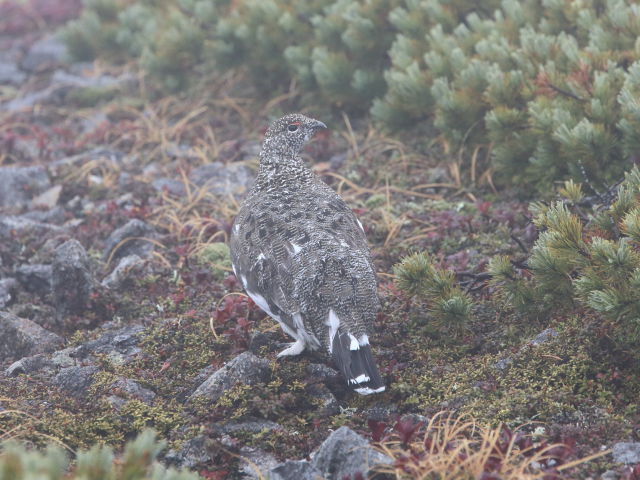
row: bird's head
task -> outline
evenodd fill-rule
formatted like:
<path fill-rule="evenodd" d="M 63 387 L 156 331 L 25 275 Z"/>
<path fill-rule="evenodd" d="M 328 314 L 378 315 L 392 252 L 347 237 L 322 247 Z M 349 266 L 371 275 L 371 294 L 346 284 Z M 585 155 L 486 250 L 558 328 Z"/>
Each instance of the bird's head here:
<path fill-rule="evenodd" d="M 323 122 L 296 113 L 286 115 L 273 123 L 266 132 L 263 147 L 263 153 L 267 155 L 274 154 L 296 156 L 300 153 L 305 145 L 318 130 L 327 128 Z"/>

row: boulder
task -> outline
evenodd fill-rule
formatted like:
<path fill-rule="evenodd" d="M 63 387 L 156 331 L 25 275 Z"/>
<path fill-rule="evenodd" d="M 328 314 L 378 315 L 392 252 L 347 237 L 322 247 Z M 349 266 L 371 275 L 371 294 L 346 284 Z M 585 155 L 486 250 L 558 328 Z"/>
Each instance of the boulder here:
<path fill-rule="evenodd" d="M 76 315 L 83 312 L 89 303 L 94 281 L 90 269 L 89 259 L 83 246 L 73 238 L 56 248 L 54 261 L 52 267 L 52 289 L 55 307 L 60 318 L 70 315 Z"/>
<path fill-rule="evenodd" d="M 214 402 L 218 400 L 224 393 L 238 383 L 242 383 L 248 385 L 253 385 L 267 381 L 270 374 L 269 362 L 265 359 L 258 358 L 250 352 L 244 352 L 233 359 L 214 373 L 193 392 L 189 399 L 202 396 Z"/>
<path fill-rule="evenodd" d="M 110 258 L 112 261 L 132 255 L 136 255 L 141 258 L 149 256 L 153 249 L 154 244 L 145 239 L 153 239 L 156 235 L 155 229 L 150 225 L 138 219 L 132 219 L 124 225 L 113 231 L 106 241 L 103 253 L 103 260 L 107 262 Z"/>
<path fill-rule="evenodd" d="M 59 348 L 65 342 L 61 337 L 41 327 L 41 326 L 30 320 L 18 317 L 8 312 L 0 312 L 0 361 L 11 359 L 17 359 L 39 353 L 51 352 Z"/>
<path fill-rule="evenodd" d="M 0 169 L 0 197 L 0 208 L 18 208 L 28 205 L 33 198 L 45 192 L 52 186 L 46 169 L 41 166 L 2 166 Z"/>
<path fill-rule="evenodd" d="M 346 476 L 350 477 L 359 472 L 366 478 L 369 471 L 378 464 L 388 464 L 393 461 L 385 455 L 372 448 L 367 440 L 344 425 L 335 431 L 326 439 L 312 456 L 312 466 L 322 473 L 322 478 L 329 480 L 339 480 Z"/>

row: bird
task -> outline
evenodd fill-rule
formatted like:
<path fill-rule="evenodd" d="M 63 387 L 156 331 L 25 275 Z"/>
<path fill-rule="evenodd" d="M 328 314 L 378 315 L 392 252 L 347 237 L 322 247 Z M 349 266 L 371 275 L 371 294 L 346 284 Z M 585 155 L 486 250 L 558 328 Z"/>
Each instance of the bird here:
<path fill-rule="evenodd" d="M 231 228 L 230 253 L 233 270 L 247 294 L 262 310 L 279 323 L 284 332 L 294 339 L 277 357 L 295 356 L 306 350 L 324 349 L 336 364 L 352 390 L 363 395 L 384 392 L 385 386 L 373 356 L 369 338 L 380 303 L 377 293 L 377 277 L 363 226 L 347 203 L 306 165 L 301 155 L 304 146 L 319 131 L 327 128 L 324 122 L 293 112 L 277 120 L 267 129 L 259 156 L 259 169 L 254 183 L 243 202 Z"/>

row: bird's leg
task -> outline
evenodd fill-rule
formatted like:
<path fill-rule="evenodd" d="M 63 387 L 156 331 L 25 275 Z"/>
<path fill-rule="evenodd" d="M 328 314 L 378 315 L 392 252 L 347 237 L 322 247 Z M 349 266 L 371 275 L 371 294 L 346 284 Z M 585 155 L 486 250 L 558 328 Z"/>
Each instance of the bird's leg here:
<path fill-rule="evenodd" d="M 304 351 L 305 347 L 305 342 L 301 338 L 296 341 L 288 344 L 289 346 L 281 352 L 277 354 L 277 359 L 285 356 L 294 356 L 298 355 Z"/>

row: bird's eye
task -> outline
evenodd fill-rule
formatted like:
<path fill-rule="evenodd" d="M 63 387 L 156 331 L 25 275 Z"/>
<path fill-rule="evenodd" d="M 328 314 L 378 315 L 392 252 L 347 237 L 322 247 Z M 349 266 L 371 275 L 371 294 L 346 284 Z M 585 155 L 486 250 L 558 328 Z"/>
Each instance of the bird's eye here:
<path fill-rule="evenodd" d="M 294 132 L 298 130 L 298 125 L 294 124 L 289 124 L 287 128 L 289 132 Z"/>

